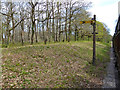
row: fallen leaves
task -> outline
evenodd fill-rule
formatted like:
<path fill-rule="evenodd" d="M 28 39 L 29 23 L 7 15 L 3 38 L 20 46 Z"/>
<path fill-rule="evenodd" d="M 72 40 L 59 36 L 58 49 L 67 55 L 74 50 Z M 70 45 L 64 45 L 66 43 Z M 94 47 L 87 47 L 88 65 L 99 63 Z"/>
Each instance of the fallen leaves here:
<path fill-rule="evenodd" d="M 91 44 L 89 41 L 90 46 L 88 46 L 88 43 L 74 43 L 70 45 L 69 44 L 65 44 L 59 45 L 60 44 L 55 45 L 45 46 L 40 46 L 17 48 L 10 48 L 3 52 L 3 65 L 2 63 L 3 72 L 2 70 L 3 76 L 2 74 L 4 85 L 3 83 L 3 88 L 11 88 L 9 87 L 16 88 L 24 88 L 22 87 L 29 88 L 33 88 L 37 87 L 41 88 L 52 87 L 52 88 L 57 87 L 55 88 L 64 87 L 70 87 L 68 88 L 75 87 L 73 88 L 82 87 L 86 88 L 90 87 L 94 88 L 94 85 L 92 84 L 95 84 L 95 87 L 100 87 L 102 79 L 98 79 L 102 77 L 100 77 L 96 74 L 101 72 L 102 68 L 98 68 L 99 70 L 99 72 L 95 72 L 93 69 L 93 67 L 91 67 L 89 61 L 90 63 L 92 59 L 91 55 L 92 55 L 91 51 L 92 52 L 91 48 L 92 48 Z M 86 46 L 88 48 L 85 48 L 85 44 Z M 87 50 L 88 52 L 85 51 Z M 97 78 L 92 78 L 95 77 Z"/>

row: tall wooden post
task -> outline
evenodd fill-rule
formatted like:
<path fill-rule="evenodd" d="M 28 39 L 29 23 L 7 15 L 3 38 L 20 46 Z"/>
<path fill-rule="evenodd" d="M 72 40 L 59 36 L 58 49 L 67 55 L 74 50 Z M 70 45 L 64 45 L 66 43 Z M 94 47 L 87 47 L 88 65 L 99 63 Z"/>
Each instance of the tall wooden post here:
<path fill-rule="evenodd" d="M 95 43 L 96 39 L 96 15 L 94 15 L 93 21 L 94 19 L 93 26 L 93 60 L 92 64 L 95 65 L 96 55 L 96 41 Z"/>

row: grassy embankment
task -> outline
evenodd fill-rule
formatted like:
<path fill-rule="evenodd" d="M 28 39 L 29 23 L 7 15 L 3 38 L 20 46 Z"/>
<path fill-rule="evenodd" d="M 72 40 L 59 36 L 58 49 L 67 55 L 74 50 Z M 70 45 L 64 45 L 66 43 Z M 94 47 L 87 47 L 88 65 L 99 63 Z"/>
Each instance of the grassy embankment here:
<path fill-rule="evenodd" d="M 92 42 L 88 41 L 82 41 L 78 42 L 73 42 L 67 43 L 69 42 L 61 43 L 50 44 L 45 45 L 41 45 L 25 46 L 17 48 L 12 48 L 3 49 L 2 52 L 2 56 L 3 54 L 2 60 L 3 64 L 2 65 L 3 83 L 3 88 L 10 88 L 8 87 L 17 88 L 38 88 L 38 87 L 42 88 L 51 87 L 55 88 L 64 87 L 72 87 L 76 88 L 87 87 L 85 88 L 92 87 L 101 87 L 102 83 L 102 80 L 106 72 L 106 64 L 109 60 L 109 49 L 110 45 L 101 43 L 99 41 L 97 44 L 97 56 L 96 65 L 92 67 Z"/>

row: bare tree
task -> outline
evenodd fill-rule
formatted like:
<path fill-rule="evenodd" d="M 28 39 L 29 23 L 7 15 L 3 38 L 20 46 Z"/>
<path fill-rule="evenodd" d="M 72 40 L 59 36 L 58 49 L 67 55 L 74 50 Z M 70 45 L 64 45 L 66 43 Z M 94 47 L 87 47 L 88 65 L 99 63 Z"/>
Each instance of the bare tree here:
<path fill-rule="evenodd" d="M 52 2 L 52 14 L 53 18 L 52 23 L 52 36 L 54 40 L 55 43 L 55 34 L 54 21 L 54 2 Z"/>
<path fill-rule="evenodd" d="M 33 44 L 34 40 L 34 38 L 36 43 L 42 41 L 40 40 L 46 41 L 48 40 L 49 42 L 53 40 L 54 42 L 57 41 L 61 41 L 61 39 L 68 41 L 74 40 L 72 38 L 75 34 L 75 40 L 79 39 L 77 35 L 82 35 L 81 37 L 84 36 L 83 32 L 80 34 L 79 30 L 80 28 L 84 29 L 86 27 L 81 27 L 79 24 L 75 24 L 79 22 L 80 20 L 85 19 L 90 19 L 88 14 L 87 16 L 86 9 L 87 5 L 87 4 L 82 1 L 72 1 L 74 0 L 63 2 L 65 3 L 51 1 L 51 2 L 48 0 L 46 0 L 44 1 L 38 3 L 33 1 L 21 3 L 19 7 L 18 3 L 8 2 L 5 4 L 5 8 L 2 9 L 5 10 L 0 12 L 4 17 L 3 26 L 3 30 L 5 31 L 1 32 L 4 34 L 3 40 L 4 38 L 7 44 L 8 43 L 12 41 L 13 43 L 18 41 L 22 43 L 22 45 L 27 41 Z M 83 30 L 86 31 L 87 31 L 87 29 Z M 21 8 L 20 9 L 20 10 L 17 9 Z M 83 11 L 86 11 L 85 13 Z M 19 37 L 19 41 L 18 39 Z M 82 19 L 81 18 L 82 16 Z M 19 33 L 21 34 L 18 34 Z"/>
<path fill-rule="evenodd" d="M 33 44 L 34 35 L 35 29 L 35 8 L 38 3 L 39 2 L 35 2 L 35 4 L 31 1 L 32 2 L 29 2 L 30 7 L 31 5 L 31 15 L 32 27 L 32 31 L 31 40 L 31 44 Z"/>
<path fill-rule="evenodd" d="M 65 3 L 66 8 L 65 6 L 66 11 L 65 22 L 65 28 L 66 38 L 66 42 L 67 40 L 67 25 L 68 13 L 68 2 Z"/>
<path fill-rule="evenodd" d="M 21 23 L 21 34 L 20 32 L 21 38 L 21 42 L 23 46 L 24 43 L 24 38 L 23 40 L 24 30 L 24 19 Z M 20 18 L 24 18 L 24 11 L 22 6 L 21 5 L 20 17 Z M 22 4 L 23 4 L 23 3 L 22 2 Z"/>

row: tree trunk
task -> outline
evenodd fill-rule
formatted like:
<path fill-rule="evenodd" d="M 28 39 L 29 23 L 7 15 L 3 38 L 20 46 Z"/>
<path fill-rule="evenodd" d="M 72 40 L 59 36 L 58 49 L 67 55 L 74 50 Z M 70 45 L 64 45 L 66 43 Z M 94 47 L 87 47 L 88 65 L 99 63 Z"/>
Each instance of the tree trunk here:
<path fill-rule="evenodd" d="M 61 13 L 59 9 L 59 42 L 61 41 Z M 60 9 L 60 8 L 59 8 Z"/>
<path fill-rule="evenodd" d="M 15 24 L 14 23 L 13 10 L 13 6 L 12 1 L 10 5 L 11 5 L 10 9 L 11 7 L 11 13 L 12 25 L 12 31 L 13 29 L 12 38 L 12 43 L 14 43 L 15 30 L 15 26 L 14 28 Z"/>
<path fill-rule="evenodd" d="M 77 42 L 79 38 L 79 31 L 77 29 Z"/>
<path fill-rule="evenodd" d="M 47 0 L 46 5 L 47 3 L 47 7 L 46 14 L 47 22 L 46 29 L 47 27 L 46 33 L 47 31 L 47 37 L 46 37 L 48 41 L 49 35 L 49 17 L 48 4 L 48 0 Z"/>
<path fill-rule="evenodd" d="M 32 31 L 31 40 L 31 44 L 33 44 L 34 34 L 35 21 L 34 8 L 33 6 L 32 8 L 32 14 L 31 12 L 32 16 L 31 14 L 32 26 Z"/>
<path fill-rule="evenodd" d="M 70 39 L 71 35 L 71 0 L 70 2 L 70 9 L 69 22 L 69 37 L 68 42 L 70 42 L 71 38 Z"/>
<path fill-rule="evenodd" d="M 55 36 L 54 23 L 54 2 L 52 2 L 52 14 L 53 18 L 52 23 L 52 36 L 54 40 L 55 43 Z"/>
<path fill-rule="evenodd" d="M 10 36 L 9 25 L 10 21 L 8 15 L 7 18 L 7 26 L 5 38 L 5 43 L 6 41 L 8 45 L 9 43 Z M 6 37 L 7 35 L 7 39 Z"/>
<path fill-rule="evenodd" d="M 57 39 L 58 27 L 58 18 L 57 16 L 56 23 L 57 23 L 56 28 L 56 43 L 58 40 Z"/>
<path fill-rule="evenodd" d="M 66 11 L 65 24 L 65 30 L 66 42 L 67 40 L 67 19 L 68 7 L 68 3 L 66 1 Z"/>
<path fill-rule="evenodd" d="M 75 40 L 76 42 L 77 34 L 77 26 L 75 24 Z"/>
<path fill-rule="evenodd" d="M 31 44 L 33 44 L 33 40 L 34 34 L 34 24 L 32 27 L 32 31 L 31 40 Z"/>
<path fill-rule="evenodd" d="M 49 31 L 49 43 L 51 40 L 51 18 L 49 21 L 49 28 L 50 26 Z"/>
<path fill-rule="evenodd" d="M 1 32 L 2 44 L 4 44 L 3 35 L 3 23 L 1 22 L 2 23 L 1 27 L 0 27 L 2 32 Z M 0 19 L 1 19 L 1 18 L 0 17 Z"/>
<path fill-rule="evenodd" d="M 39 32 L 39 40 L 42 38 L 41 33 L 41 29 L 40 24 L 37 20 L 37 32 Z M 38 6 L 38 18 L 40 21 L 40 16 L 39 5 Z"/>
<path fill-rule="evenodd" d="M 59 16 L 59 2 L 57 2 L 57 13 L 56 24 L 57 22 L 56 29 L 56 43 L 58 40 L 57 36 L 58 32 L 58 26 L 59 18 L 58 20 Z"/>
<path fill-rule="evenodd" d="M 24 22 L 22 22 L 21 25 L 21 43 L 23 46 L 24 42 L 23 36 L 24 30 Z"/>
<path fill-rule="evenodd" d="M 24 19 L 21 23 L 21 43 L 23 46 L 24 42 L 23 38 L 24 28 Z M 20 12 L 20 15 L 22 19 L 23 17 L 23 13 L 22 12 L 24 11 Z"/>
<path fill-rule="evenodd" d="M 15 32 L 14 23 L 14 19 L 12 14 L 12 27 L 13 31 L 12 36 L 12 43 L 14 43 L 14 38 Z"/>
<path fill-rule="evenodd" d="M 27 25 L 28 29 L 28 40 L 30 44 L 30 27 L 31 26 Z"/>
<path fill-rule="evenodd" d="M 36 44 L 38 42 L 37 35 L 38 31 L 37 33 L 36 27 L 36 23 L 35 26 L 35 34 Z"/>
<path fill-rule="evenodd" d="M 44 23 L 42 20 L 42 27 L 43 37 L 43 42 L 45 40 L 44 31 Z M 42 15 L 42 19 L 43 21 L 43 13 Z"/>
<path fill-rule="evenodd" d="M 32 27 L 32 31 L 31 40 L 31 44 L 33 44 L 34 36 L 34 34 L 35 30 L 34 32 L 35 26 L 35 7 L 38 3 L 37 1 L 34 5 L 33 2 L 29 2 L 29 4 L 30 4 L 32 8 L 31 11 L 31 15 Z"/>

